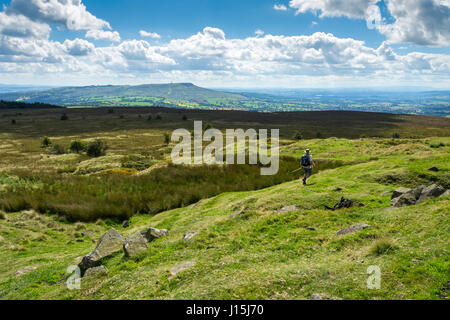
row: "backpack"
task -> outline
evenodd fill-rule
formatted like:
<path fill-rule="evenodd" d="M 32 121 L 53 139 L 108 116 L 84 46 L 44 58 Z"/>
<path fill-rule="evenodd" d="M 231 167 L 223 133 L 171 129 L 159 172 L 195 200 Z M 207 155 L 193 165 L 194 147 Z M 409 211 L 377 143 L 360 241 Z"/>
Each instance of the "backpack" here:
<path fill-rule="evenodd" d="M 301 164 L 303 167 L 307 167 L 311 166 L 311 159 L 310 155 L 306 155 L 306 154 L 302 156 L 301 160 Z"/>

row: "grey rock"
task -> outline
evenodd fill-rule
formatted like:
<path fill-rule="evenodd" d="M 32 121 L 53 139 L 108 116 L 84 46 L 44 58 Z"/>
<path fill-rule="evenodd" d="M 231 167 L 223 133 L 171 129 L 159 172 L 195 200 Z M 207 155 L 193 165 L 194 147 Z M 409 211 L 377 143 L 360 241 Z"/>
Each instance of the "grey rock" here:
<path fill-rule="evenodd" d="M 426 189 L 426 186 L 422 185 L 410 191 L 411 192 L 413 193 L 417 201 L 419 199 L 422 194 L 424 189 Z"/>
<path fill-rule="evenodd" d="M 312 294 L 310 297 L 311 300 L 323 300 L 323 296 L 320 294 Z"/>
<path fill-rule="evenodd" d="M 87 277 L 97 275 L 104 275 L 108 273 L 108 271 L 106 267 L 104 266 L 101 266 L 97 267 L 90 268 L 84 272 L 84 277 Z"/>
<path fill-rule="evenodd" d="M 15 277 L 20 277 L 28 273 L 37 269 L 38 268 L 31 266 L 27 266 L 29 267 L 26 267 L 17 271 L 15 274 Z"/>
<path fill-rule="evenodd" d="M 160 229 L 153 228 L 149 228 L 148 230 L 142 233 L 142 234 L 147 241 L 147 242 L 151 242 L 155 240 L 156 239 L 166 236 L 168 236 L 169 233 L 168 230 L 164 229 L 158 230 Z"/>
<path fill-rule="evenodd" d="M 84 272 L 89 269 L 100 265 L 101 260 L 121 250 L 122 250 L 125 240 L 115 229 L 111 229 L 104 235 L 98 240 L 96 248 L 90 253 L 84 257 L 79 266 L 82 272 Z"/>
<path fill-rule="evenodd" d="M 399 197 L 392 200 L 391 201 L 391 205 L 394 207 L 399 208 L 401 207 L 415 205 L 417 200 L 415 194 L 414 194 L 411 189 L 410 192 L 408 192 Z"/>
<path fill-rule="evenodd" d="M 281 208 L 279 212 L 282 213 L 287 213 L 292 212 L 298 210 L 298 209 L 296 205 L 292 205 L 290 206 L 286 206 L 282 208 Z"/>
<path fill-rule="evenodd" d="M 411 189 L 407 188 L 402 187 L 398 188 L 392 192 L 392 198 L 390 199 L 395 199 L 401 196 L 406 193 L 407 193 L 411 191 Z"/>
<path fill-rule="evenodd" d="M 83 237 L 95 238 L 94 237 L 94 233 L 90 231 L 85 231 L 81 233 Z"/>
<path fill-rule="evenodd" d="M 128 220 L 124 220 L 126 221 L 123 221 L 122 226 L 123 228 L 127 228 L 131 225 L 130 224 Z"/>
<path fill-rule="evenodd" d="M 445 193 L 446 191 L 446 189 L 436 184 L 435 184 L 423 189 L 421 196 L 417 202 L 419 204 L 424 202 L 430 199 L 439 197 Z"/>
<path fill-rule="evenodd" d="M 450 190 L 448 190 L 443 194 L 442 193 L 441 197 L 445 197 L 449 195 L 450 195 Z"/>
<path fill-rule="evenodd" d="M 245 210 L 238 210 L 240 211 L 236 211 L 231 214 L 230 214 L 229 218 L 235 218 L 243 214 L 244 214 Z"/>
<path fill-rule="evenodd" d="M 187 261 L 173 267 L 170 271 L 172 277 L 174 277 L 181 272 L 195 265 L 195 263 L 191 261 Z"/>
<path fill-rule="evenodd" d="M 341 230 L 336 233 L 337 236 L 345 235 L 357 232 L 358 231 L 364 230 L 368 228 L 371 228 L 371 226 L 367 224 L 356 224 L 358 225 L 353 225 L 347 228 Z"/>
<path fill-rule="evenodd" d="M 380 195 L 383 196 L 392 195 L 393 193 L 393 191 L 387 191 L 385 192 L 384 192 Z"/>
<path fill-rule="evenodd" d="M 141 233 L 136 233 L 129 238 L 123 246 L 124 251 L 126 256 L 129 257 L 134 257 L 140 253 L 141 251 L 145 251 L 148 248 L 146 239 L 143 237 Z"/>
<path fill-rule="evenodd" d="M 187 242 L 193 238 L 199 233 L 197 232 L 190 232 L 186 234 L 185 234 L 183 238 L 185 242 Z"/>

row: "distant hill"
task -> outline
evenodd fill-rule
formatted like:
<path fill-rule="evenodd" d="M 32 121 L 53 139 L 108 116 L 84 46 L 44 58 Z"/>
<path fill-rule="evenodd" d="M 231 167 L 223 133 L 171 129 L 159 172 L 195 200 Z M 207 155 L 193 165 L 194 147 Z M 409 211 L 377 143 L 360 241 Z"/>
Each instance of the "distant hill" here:
<path fill-rule="evenodd" d="M 145 106 L 151 105 L 172 106 L 177 106 L 189 103 L 195 103 L 205 105 L 211 105 L 210 100 L 234 100 L 247 99 L 239 94 L 223 92 L 202 88 L 190 83 L 177 83 L 175 84 L 153 84 L 134 86 L 115 86 L 111 85 L 105 86 L 69 87 L 56 88 L 43 91 L 16 92 L 0 94 L 0 99 L 12 101 L 50 103 L 65 106 L 134 106 L 138 105 Z"/>

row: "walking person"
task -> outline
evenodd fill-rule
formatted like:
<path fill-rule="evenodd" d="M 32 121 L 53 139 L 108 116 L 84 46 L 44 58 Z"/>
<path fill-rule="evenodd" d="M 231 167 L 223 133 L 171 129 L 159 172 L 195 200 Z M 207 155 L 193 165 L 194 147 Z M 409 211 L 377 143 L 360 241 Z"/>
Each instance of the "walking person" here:
<path fill-rule="evenodd" d="M 315 167 L 315 164 L 312 157 L 310 149 L 307 149 L 301 159 L 301 165 L 305 172 L 303 180 L 303 185 L 307 185 L 307 179 L 312 176 L 313 172 L 313 168 Z"/>

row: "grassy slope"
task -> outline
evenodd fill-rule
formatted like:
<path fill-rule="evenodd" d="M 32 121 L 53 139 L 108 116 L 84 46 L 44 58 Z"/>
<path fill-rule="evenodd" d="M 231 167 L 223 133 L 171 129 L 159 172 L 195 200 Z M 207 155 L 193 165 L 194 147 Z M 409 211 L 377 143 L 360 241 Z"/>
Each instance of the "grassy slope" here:
<path fill-rule="evenodd" d="M 448 197 L 432 200 L 420 205 L 394 210 L 389 209 L 389 195 L 380 195 L 396 186 L 419 184 L 422 179 L 448 182 L 450 166 L 449 138 L 422 140 L 403 140 L 394 144 L 388 140 L 350 140 L 339 139 L 313 140 L 283 147 L 283 154 L 298 154 L 306 146 L 312 147 L 317 157 L 361 161 L 365 162 L 320 173 L 311 179 L 312 186 L 305 188 L 295 181 L 259 191 L 230 193 L 207 199 L 189 207 L 162 213 L 155 216 L 134 216 L 131 229 L 123 230 L 117 225 L 100 222 L 96 224 L 67 224 L 49 216 L 21 213 L 7 214 L 7 220 L 0 220 L 0 234 L 2 257 L 0 264 L 0 299 L 32 299 L 39 298 L 62 299 L 228 299 L 303 299 L 317 292 L 331 299 L 437 299 L 449 280 L 448 235 L 450 204 Z M 104 262 L 110 271 L 107 276 L 82 279 L 82 291 L 68 291 L 64 285 L 64 276 L 66 268 L 95 247 L 89 240 L 81 243 L 74 241 L 85 228 L 100 236 L 110 227 L 115 227 L 127 236 L 148 226 L 170 229 L 170 237 L 151 243 L 148 250 L 140 259 L 126 260 L 121 253 Z M 369 265 L 379 265 L 382 271 L 382 290 L 367 290 L 366 285 L 366 270 Z M 343 196 L 363 202 L 367 206 L 333 212 L 324 210 L 322 206 L 335 204 Z M 368 223 L 374 227 L 355 234 L 338 237 L 334 232 L 357 223 Z M 193 261 L 196 265 L 170 279 L 169 269 L 184 261 Z M 391 243 L 394 249 L 379 255 L 371 253 L 380 241 Z M 39 268 L 20 278 L 13 277 L 16 271 L 28 265 Z M 182 239 L 184 234 L 191 231 L 200 231 L 198 235 L 187 244 Z M 296 204 L 299 210 L 289 213 L 279 213 L 281 207 Z M 431 149 L 427 143 L 438 141 L 446 143 L 447 147 Z M 436 165 L 442 169 L 439 173 L 429 173 L 426 169 Z M 230 214 L 238 210 L 245 210 L 242 215 L 230 219 Z M 419 174 L 426 174 L 420 179 L 416 179 Z"/>

